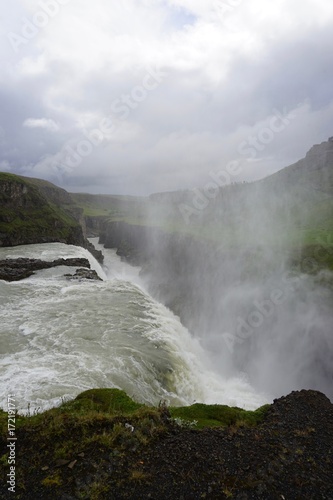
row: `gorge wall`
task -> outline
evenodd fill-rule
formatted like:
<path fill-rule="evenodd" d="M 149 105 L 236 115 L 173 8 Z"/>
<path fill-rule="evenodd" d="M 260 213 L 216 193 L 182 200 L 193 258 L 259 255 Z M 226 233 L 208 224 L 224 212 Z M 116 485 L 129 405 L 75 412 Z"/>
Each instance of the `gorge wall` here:
<path fill-rule="evenodd" d="M 166 232 L 159 228 L 114 221 L 109 223 L 101 239 L 106 248 L 117 248 L 117 253 L 133 264 L 142 266 L 141 274 L 150 293 L 179 316 L 182 322 L 201 343 L 210 357 L 212 367 L 230 378 L 237 373 L 244 373 L 258 390 L 267 392 L 275 397 L 294 389 L 313 388 L 324 392 L 333 399 L 332 382 L 333 339 L 331 334 L 332 314 L 332 274 L 323 268 L 311 273 L 301 267 L 302 254 L 292 263 L 280 249 L 258 243 L 254 246 L 222 244 L 202 240 L 182 234 Z M 324 256 L 324 248 L 317 255 Z"/>
<path fill-rule="evenodd" d="M 0 173 L 0 246 L 14 246 L 28 244 L 58 242 L 80 246 L 88 249 L 98 260 L 102 262 L 102 254 L 96 250 L 86 238 L 83 210 L 75 205 L 66 191 L 46 181 L 18 176 L 12 174 Z"/>

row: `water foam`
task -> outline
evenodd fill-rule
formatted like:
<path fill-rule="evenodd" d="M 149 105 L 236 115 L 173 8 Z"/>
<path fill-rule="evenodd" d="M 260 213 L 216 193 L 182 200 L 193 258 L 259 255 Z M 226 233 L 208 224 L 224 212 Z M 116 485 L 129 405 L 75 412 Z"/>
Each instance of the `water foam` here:
<path fill-rule="evenodd" d="M 113 250 L 106 250 L 107 273 L 85 249 L 56 243 L 0 250 L 0 256 L 40 258 L 51 260 L 61 257 L 88 257 L 92 266 L 106 280 L 102 282 L 70 282 L 61 275 L 66 270 L 56 268 L 39 272 L 34 276 L 20 282 L 10 283 L 0 282 L 0 295 L 4 318 L 1 326 L 0 347 L 3 353 L 0 380 L 0 391 L 3 396 L 0 406 L 5 407 L 7 393 L 14 393 L 22 412 L 29 406 L 45 409 L 58 404 L 64 399 L 72 398 L 84 390 L 96 387 L 115 387 L 123 389 L 137 400 L 149 404 L 157 404 L 161 399 L 177 406 L 196 402 L 231 404 L 248 408 L 256 408 L 268 400 L 264 397 L 256 394 L 244 377 L 230 379 L 224 378 L 211 371 L 205 352 L 198 340 L 194 339 L 174 314 L 147 294 L 140 280 L 138 268 L 133 268 L 120 261 Z"/>

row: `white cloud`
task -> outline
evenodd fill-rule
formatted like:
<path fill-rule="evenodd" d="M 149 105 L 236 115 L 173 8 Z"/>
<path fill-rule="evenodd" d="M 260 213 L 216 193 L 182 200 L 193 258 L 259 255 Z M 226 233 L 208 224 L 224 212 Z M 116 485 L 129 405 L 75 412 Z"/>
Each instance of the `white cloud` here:
<path fill-rule="evenodd" d="M 59 130 L 59 126 L 56 124 L 54 120 L 45 118 L 28 118 L 23 122 L 23 126 L 29 128 L 40 128 L 45 129 L 52 132 L 55 132 Z"/>

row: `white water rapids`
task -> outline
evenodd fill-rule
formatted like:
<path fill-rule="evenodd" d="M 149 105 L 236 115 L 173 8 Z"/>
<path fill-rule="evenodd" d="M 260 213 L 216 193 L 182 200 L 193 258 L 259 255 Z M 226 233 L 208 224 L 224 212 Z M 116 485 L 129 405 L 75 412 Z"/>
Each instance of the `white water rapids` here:
<path fill-rule="evenodd" d="M 152 298 L 145 290 L 139 276 L 139 269 L 122 262 L 113 250 L 102 249 L 106 260 L 102 268 L 89 252 L 81 248 L 58 243 L 0 248 L 0 259 L 21 257 L 38 258 L 49 261 L 59 258 L 86 257 L 103 281 L 77 281 L 65 279 L 64 274 L 74 272 L 76 268 L 60 267 L 39 271 L 33 276 L 22 281 L 9 283 L 0 280 L 0 307 L 1 311 L 0 340 L 1 367 L 0 378 L 0 407 L 5 409 L 8 394 L 15 394 L 18 408 L 24 412 L 29 407 L 43 410 L 55 406 L 87 389 L 113 387 L 123 389 L 137 401 L 154 405 L 162 399 L 173 405 L 187 405 L 197 402 L 226 404 L 250 409 L 254 409 L 269 401 L 269 397 L 256 393 L 243 375 L 226 380 L 210 370 L 208 357 L 198 340 L 194 339 L 173 313 Z"/>

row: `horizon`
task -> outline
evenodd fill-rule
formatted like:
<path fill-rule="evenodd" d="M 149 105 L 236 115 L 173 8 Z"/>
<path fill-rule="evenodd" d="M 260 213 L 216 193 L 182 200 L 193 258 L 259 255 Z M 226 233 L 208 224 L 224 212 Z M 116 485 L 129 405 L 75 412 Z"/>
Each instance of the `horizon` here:
<path fill-rule="evenodd" d="M 12 172 L 0 171 L 0 173 L 7 173 L 33 179 L 37 179 L 49 182 L 60 188 L 65 189 L 70 194 L 82 194 L 98 196 L 111 196 L 118 197 L 141 198 L 148 198 L 154 195 L 164 195 L 179 192 L 189 193 L 198 190 L 203 189 L 204 185 L 200 185 L 189 187 L 185 187 L 180 189 L 160 191 L 151 192 L 147 194 L 137 194 L 106 192 L 73 191 L 72 191 L 45 178 L 38 177 L 34 177 L 30 175 L 23 175 Z M 304 155 L 291 164 L 282 167 L 274 172 L 270 173 L 266 176 L 251 180 L 239 180 L 231 181 L 232 175 L 230 178 L 230 182 L 226 183 L 216 183 L 219 187 L 220 190 L 231 185 L 240 184 L 248 184 L 258 182 L 281 172 L 299 161 L 303 160 L 308 152 L 314 147 L 330 142 L 333 137 L 328 137 L 328 139 L 312 145 L 304 154 Z M 225 169 L 221 169 L 219 173 L 225 173 Z M 214 171 L 213 173 L 213 181 L 214 179 Z M 215 179 L 217 176 L 215 171 L 215 173 Z M 212 178 L 212 171 L 211 176 Z"/>

